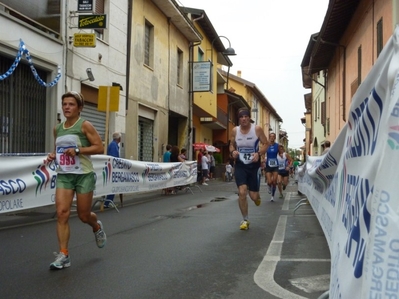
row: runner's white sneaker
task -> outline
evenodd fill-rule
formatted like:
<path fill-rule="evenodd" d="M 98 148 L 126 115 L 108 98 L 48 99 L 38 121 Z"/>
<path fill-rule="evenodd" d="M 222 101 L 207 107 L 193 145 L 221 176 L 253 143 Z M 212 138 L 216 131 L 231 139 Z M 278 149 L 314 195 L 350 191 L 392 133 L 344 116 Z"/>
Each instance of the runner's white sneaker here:
<path fill-rule="evenodd" d="M 94 233 L 96 242 L 98 247 L 101 248 L 103 248 L 106 244 L 107 238 L 105 232 L 104 233 L 102 222 L 98 220 L 97 222 L 100 226 L 100 229 L 96 232 Z"/>
<path fill-rule="evenodd" d="M 55 269 L 61 269 L 65 268 L 70 267 L 71 263 L 70 261 L 70 257 L 61 252 L 60 253 L 54 252 L 54 254 L 56 257 L 55 261 L 50 264 L 50 269 L 54 270 Z"/>

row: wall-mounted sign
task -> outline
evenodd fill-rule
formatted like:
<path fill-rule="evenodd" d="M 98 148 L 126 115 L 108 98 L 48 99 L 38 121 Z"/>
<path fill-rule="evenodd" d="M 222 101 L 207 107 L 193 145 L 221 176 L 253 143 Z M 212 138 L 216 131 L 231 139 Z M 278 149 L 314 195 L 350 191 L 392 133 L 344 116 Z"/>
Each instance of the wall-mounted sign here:
<path fill-rule="evenodd" d="M 81 29 L 105 29 L 106 27 L 106 17 L 105 13 L 100 15 L 79 15 L 78 18 L 79 22 L 78 23 L 78 28 Z"/>
<path fill-rule="evenodd" d="M 93 0 L 78 0 L 78 7 L 77 11 L 80 12 L 92 12 L 93 10 Z"/>
<path fill-rule="evenodd" d="M 212 78 L 211 73 L 212 65 L 210 61 L 204 62 L 206 61 L 201 61 L 197 62 L 193 62 L 193 92 L 206 92 L 211 90 L 211 80 Z"/>
<path fill-rule="evenodd" d="M 119 100 L 120 86 L 99 86 L 98 99 L 98 111 L 103 111 L 107 112 L 108 109 L 108 111 L 112 111 L 114 112 L 119 111 Z"/>
<path fill-rule="evenodd" d="M 96 35 L 93 33 L 87 34 L 75 33 L 73 43 L 74 47 L 96 47 Z"/>

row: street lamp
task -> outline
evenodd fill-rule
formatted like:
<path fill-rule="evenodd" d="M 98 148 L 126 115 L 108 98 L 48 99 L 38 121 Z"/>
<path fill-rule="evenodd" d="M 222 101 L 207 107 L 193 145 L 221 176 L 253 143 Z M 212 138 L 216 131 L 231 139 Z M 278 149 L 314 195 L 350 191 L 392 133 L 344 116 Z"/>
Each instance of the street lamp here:
<path fill-rule="evenodd" d="M 231 47 L 231 43 L 229 39 L 225 36 L 218 36 L 214 38 L 211 44 L 211 53 L 212 63 L 213 61 L 213 50 L 214 42 L 217 40 L 221 41 L 220 40 L 220 38 L 224 38 L 228 41 L 229 45 L 229 47 L 222 52 L 221 51 L 222 55 L 227 56 L 234 56 L 236 55 L 235 50 Z M 227 87 L 226 89 L 228 90 L 228 85 L 230 68 L 232 65 L 231 61 L 228 61 L 228 68 L 226 85 Z"/>

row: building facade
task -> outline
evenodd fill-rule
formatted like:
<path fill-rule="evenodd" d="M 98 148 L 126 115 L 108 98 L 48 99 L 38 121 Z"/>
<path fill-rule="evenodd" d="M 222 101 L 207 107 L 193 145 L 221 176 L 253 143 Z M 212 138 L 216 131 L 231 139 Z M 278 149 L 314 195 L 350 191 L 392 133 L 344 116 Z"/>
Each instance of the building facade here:
<path fill-rule="evenodd" d="M 125 98 L 122 90 L 118 111 L 109 114 L 109 119 L 105 112 L 98 111 L 98 86 L 109 86 L 113 83 L 124 85 L 126 81 L 126 26 L 128 6 L 127 0 L 115 2 L 98 0 L 87 9 L 79 10 L 78 1 L 40 1 L 5 0 L 0 5 L 0 23 L 2 28 L 10 28 L 0 32 L 0 72 L 2 76 L 0 83 L 0 116 L 2 128 L 0 153 L 44 153 L 54 149 L 53 127 L 63 120 L 61 104 L 61 95 L 70 90 L 81 92 L 85 98 L 85 107 L 81 116 L 92 122 L 104 140 L 108 140 L 105 135 L 108 130 L 110 136 L 115 129 L 125 133 Z M 106 21 L 101 25 L 105 28 L 79 28 L 84 22 L 80 18 L 90 18 L 95 15 L 106 16 Z M 78 43 L 79 36 L 94 35 L 90 43 Z M 109 120 L 109 127 L 105 127 L 106 120 Z M 30 72 L 34 68 L 37 72 Z"/>
<path fill-rule="evenodd" d="M 202 38 L 200 34 L 192 25 L 190 21 L 174 0 L 135 0 L 133 4 L 133 11 L 131 29 L 131 39 L 129 81 L 129 96 L 127 113 L 126 130 L 130 133 L 126 137 L 126 146 L 127 156 L 133 156 L 134 160 L 149 161 L 160 161 L 167 144 L 190 148 L 191 120 L 190 81 L 190 51 L 192 43 L 198 43 Z"/>
<path fill-rule="evenodd" d="M 272 130 L 279 138 L 282 119 L 256 85 L 229 73 L 233 51 L 228 38 L 218 34 L 204 11 L 200 9 L 182 7 L 174 0 L 123 0 L 119 1 L 101 0 L 84 2 L 75 0 L 43 1 L 4 0 L 0 6 L 0 26 L 9 30 L 0 30 L 0 121 L 1 125 L 0 154 L 17 153 L 45 153 L 53 150 L 53 127 L 63 120 L 61 101 L 62 94 L 70 90 L 80 92 L 86 97 L 82 117 L 89 120 L 99 132 L 104 143 L 110 142 L 114 131 L 122 132 L 121 157 L 143 161 L 160 161 L 168 143 L 188 150 L 189 159 L 195 159 L 192 143 L 203 142 L 220 147 L 224 159 L 229 155 L 228 148 L 231 129 L 238 124 L 237 110 L 242 107 L 251 108 L 254 122 L 264 127 L 266 135 Z M 114 97 L 107 92 L 111 87 L 117 88 L 118 94 Z M 108 103 L 104 111 L 104 96 Z"/>
<path fill-rule="evenodd" d="M 308 45 L 302 65 L 302 73 L 306 72 L 313 78 L 324 72 L 325 82 L 324 86 L 325 104 L 321 108 L 322 115 L 325 114 L 324 124 L 325 138 L 333 143 L 348 119 L 348 113 L 353 95 L 373 66 L 384 46 L 392 34 L 397 22 L 399 0 L 352 0 L 343 2 L 331 0 L 320 31 Z M 313 86 L 312 92 L 314 100 L 320 92 Z"/>

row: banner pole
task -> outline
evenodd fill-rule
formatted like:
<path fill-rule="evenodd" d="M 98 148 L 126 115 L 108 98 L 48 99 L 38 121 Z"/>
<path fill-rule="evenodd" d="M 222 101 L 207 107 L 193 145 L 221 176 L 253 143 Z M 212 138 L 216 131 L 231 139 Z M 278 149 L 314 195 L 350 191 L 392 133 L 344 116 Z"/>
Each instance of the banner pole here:
<path fill-rule="evenodd" d="M 105 136 L 104 153 L 106 156 L 107 152 L 108 141 L 109 129 L 109 115 L 110 97 L 111 87 L 109 86 L 107 86 L 107 90 L 106 107 L 106 117 L 105 132 Z"/>
<path fill-rule="evenodd" d="M 104 153 L 106 156 L 107 152 L 108 143 L 109 127 L 109 115 L 110 97 L 111 87 L 109 86 L 107 86 L 107 90 L 106 107 L 106 119 L 105 130 Z M 104 201 L 106 197 L 101 201 L 100 210 L 100 211 L 104 211 Z"/>

